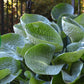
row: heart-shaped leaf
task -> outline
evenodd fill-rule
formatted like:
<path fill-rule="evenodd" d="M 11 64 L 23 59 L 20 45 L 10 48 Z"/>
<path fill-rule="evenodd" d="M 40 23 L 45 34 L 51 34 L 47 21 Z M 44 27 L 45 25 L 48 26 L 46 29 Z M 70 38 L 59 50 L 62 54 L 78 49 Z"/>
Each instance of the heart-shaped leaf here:
<path fill-rule="evenodd" d="M 83 13 L 76 18 L 74 20 L 78 23 L 84 27 L 84 13 Z"/>
<path fill-rule="evenodd" d="M 84 53 L 84 49 L 79 49 L 79 50 L 72 52 L 68 52 L 58 55 L 53 61 L 54 63 L 59 62 L 61 61 L 59 60 L 61 60 L 67 63 L 74 62 L 81 58 L 81 57 Z"/>
<path fill-rule="evenodd" d="M 9 69 L 12 74 L 13 72 L 13 74 L 17 72 L 20 68 L 20 61 L 18 60 L 13 59 L 15 58 L 9 57 L 3 57 L 1 58 L 0 59 L 0 70 L 5 69 Z"/>
<path fill-rule="evenodd" d="M 53 20 L 57 20 L 60 15 L 63 14 L 73 14 L 74 13 L 74 9 L 72 5 L 65 3 L 61 3 L 53 7 L 52 12 L 51 10 L 51 15 Z"/>
<path fill-rule="evenodd" d="M 22 23 L 23 28 L 25 28 L 25 25 L 33 22 L 41 21 L 45 23 L 50 23 L 48 19 L 45 17 L 41 15 L 35 14 L 25 14 L 27 13 L 23 14 L 23 15 L 20 19 L 21 25 Z"/>
<path fill-rule="evenodd" d="M 4 78 L 5 79 L 0 80 L 0 84 L 7 84 L 11 82 L 21 74 L 22 70 L 20 70 L 15 74 L 11 74 Z"/>
<path fill-rule="evenodd" d="M 64 64 L 53 65 L 49 65 L 51 62 L 53 55 L 55 51 L 55 47 L 53 45 L 49 44 L 40 44 L 36 45 L 29 49 L 28 52 L 27 51 L 24 57 L 25 58 L 25 62 L 27 66 L 28 67 L 34 72 L 38 74 L 53 75 L 54 75 L 58 74 L 61 70 Z"/>
<path fill-rule="evenodd" d="M 0 80 L 4 78 L 10 74 L 10 70 L 8 69 L 3 69 L 1 70 L 0 71 Z"/>
<path fill-rule="evenodd" d="M 24 29 L 23 29 L 21 24 L 19 22 L 17 25 L 16 23 L 13 27 L 15 33 L 20 35 L 26 37 L 26 34 Z"/>
<path fill-rule="evenodd" d="M 78 62 L 72 63 L 71 70 L 70 69 L 71 73 L 69 74 L 63 70 L 62 71 L 62 75 L 63 79 L 66 83 L 70 83 L 75 81 L 77 78 L 78 80 L 78 78 L 80 75 L 81 71 L 83 67 L 83 63 L 80 61 L 76 61 Z"/>
<path fill-rule="evenodd" d="M 84 28 L 76 22 L 73 20 L 69 18 L 65 17 L 63 17 L 62 22 L 62 26 L 63 30 L 65 33 L 65 34 L 69 36 L 72 42 L 77 42 L 83 40 L 84 36 Z"/>
<path fill-rule="evenodd" d="M 21 36 L 17 34 L 13 33 L 7 33 L 9 34 L 5 34 L 1 36 L 1 47 L 2 47 L 13 50 L 15 51 L 17 46 L 19 47 L 23 47 L 25 45 L 25 41 L 24 37 Z"/>
<path fill-rule="evenodd" d="M 57 31 L 47 24 L 46 24 L 42 22 L 36 22 L 28 24 L 24 27 L 26 27 L 27 35 L 32 43 L 36 44 L 41 43 L 47 43 L 52 44 L 56 46 L 56 51 L 58 51 L 62 50 L 63 46 L 62 40 L 60 36 L 57 32 Z"/>

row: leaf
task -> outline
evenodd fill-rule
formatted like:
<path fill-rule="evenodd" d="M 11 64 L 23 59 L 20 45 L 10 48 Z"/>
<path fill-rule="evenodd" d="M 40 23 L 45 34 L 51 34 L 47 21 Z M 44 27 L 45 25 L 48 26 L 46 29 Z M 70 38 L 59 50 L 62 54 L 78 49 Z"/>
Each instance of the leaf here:
<path fill-rule="evenodd" d="M 50 84 L 65 84 L 62 78 L 62 76 L 60 72 L 58 75 L 53 76 L 53 77 Z"/>
<path fill-rule="evenodd" d="M 12 74 L 16 73 L 20 68 L 20 61 L 13 59 L 15 58 L 9 57 L 4 57 L 0 58 L 0 70 L 3 69 L 8 69 L 12 72 L 10 73 L 14 73 Z"/>
<path fill-rule="evenodd" d="M 25 28 L 25 25 L 33 22 L 41 21 L 45 23 L 50 23 L 48 19 L 45 17 L 41 15 L 35 14 L 25 14 L 27 13 L 23 14 L 23 15 L 20 19 L 21 25 L 22 23 L 23 28 Z"/>
<path fill-rule="evenodd" d="M 72 52 L 80 49 L 84 47 L 84 42 L 75 42 L 73 43 L 72 43 L 67 46 L 67 50 L 68 52 Z"/>
<path fill-rule="evenodd" d="M 25 77 L 29 79 L 33 77 L 33 74 L 29 71 L 28 70 L 24 72 Z"/>
<path fill-rule="evenodd" d="M 63 30 L 65 33 L 65 34 L 69 36 L 72 42 L 78 42 L 83 40 L 84 36 L 84 28 L 76 22 L 73 20 L 69 18 L 65 17 L 63 17 L 62 22 L 62 26 Z"/>
<path fill-rule="evenodd" d="M 28 50 L 28 53 L 27 51 L 24 57 L 25 58 L 25 62 L 28 68 L 29 68 L 34 72 L 38 74 L 49 75 L 54 75 L 58 74 L 61 70 L 64 64 L 53 65 L 49 65 L 52 59 L 55 49 L 55 47 L 53 45 L 49 44 L 40 44 L 36 45 L 32 47 Z"/>
<path fill-rule="evenodd" d="M 65 3 L 61 3 L 57 5 L 52 8 L 51 12 L 51 16 L 53 20 L 57 20 L 60 15 L 63 14 L 73 14 L 74 13 L 74 9 L 72 5 Z"/>
<path fill-rule="evenodd" d="M 11 82 L 17 77 L 21 74 L 22 70 L 20 70 L 15 74 L 11 74 L 3 79 L 1 81 L 0 79 L 0 84 L 6 84 Z"/>
<path fill-rule="evenodd" d="M 52 44 L 56 46 L 56 51 L 58 51 L 62 50 L 63 46 L 62 40 L 60 36 L 57 32 L 57 31 L 52 28 L 52 27 L 47 24 L 40 22 L 36 22 L 28 24 L 24 27 L 26 27 L 27 35 L 28 36 L 30 41 L 35 44 L 42 43 L 47 43 Z"/>
<path fill-rule="evenodd" d="M 8 69 L 4 69 L 0 70 L 0 80 L 4 78 L 8 75 L 10 74 L 10 70 Z"/>
<path fill-rule="evenodd" d="M 71 67 L 71 73 L 69 74 L 63 70 L 62 69 L 62 74 L 63 80 L 67 83 L 71 83 L 76 81 L 80 75 L 81 71 L 83 67 L 83 63 L 80 61 L 76 61 L 78 62 L 73 63 Z"/>
<path fill-rule="evenodd" d="M 84 49 L 80 49 L 78 50 L 73 52 L 69 52 L 63 53 L 57 56 L 53 61 L 54 63 L 59 62 L 62 60 L 63 61 L 67 63 L 74 62 L 81 58 L 81 57 L 84 53 Z"/>
<path fill-rule="evenodd" d="M 57 22 L 58 26 L 59 26 L 61 31 L 63 31 L 62 26 L 62 17 L 66 17 L 74 19 L 76 16 L 77 15 L 67 14 L 61 14 L 58 19 Z"/>
<path fill-rule="evenodd" d="M 10 49 L 0 48 L 0 58 L 5 57 L 11 57 L 17 60 L 23 60 L 23 58 L 17 55 L 18 54 Z"/>
<path fill-rule="evenodd" d="M 21 24 L 19 22 L 17 25 L 16 23 L 13 27 L 15 33 L 20 35 L 26 37 L 26 34 L 24 29 L 23 29 Z"/>
<path fill-rule="evenodd" d="M 84 13 L 80 14 L 77 18 L 73 19 L 78 23 L 84 27 Z"/>
<path fill-rule="evenodd" d="M 44 81 L 35 79 L 36 78 L 32 77 L 29 82 L 29 84 L 44 84 Z"/>
<path fill-rule="evenodd" d="M 31 43 L 29 43 L 25 44 L 26 45 L 22 48 L 21 52 L 21 55 L 24 56 L 26 52 L 27 51 L 29 51 L 27 50 L 33 46 L 35 45 Z"/>
<path fill-rule="evenodd" d="M 25 39 L 21 36 L 17 34 L 13 33 L 7 33 L 9 34 L 5 34 L 1 36 L 1 40 L 2 38 L 1 43 L 2 43 L 1 46 L 5 48 L 10 49 L 14 51 L 16 50 L 16 47 L 23 47 L 25 44 Z"/>
<path fill-rule="evenodd" d="M 50 25 L 61 35 L 61 31 L 59 26 L 54 22 L 53 21 Z"/>

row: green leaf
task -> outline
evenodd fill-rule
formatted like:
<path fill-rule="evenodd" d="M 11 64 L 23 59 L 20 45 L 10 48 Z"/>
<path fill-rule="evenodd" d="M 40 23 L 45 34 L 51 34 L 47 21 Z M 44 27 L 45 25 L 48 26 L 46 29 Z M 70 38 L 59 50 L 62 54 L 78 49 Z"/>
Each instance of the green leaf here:
<path fill-rule="evenodd" d="M 53 77 L 50 84 L 65 84 L 62 78 L 62 76 L 60 72 L 58 75 L 53 76 Z"/>
<path fill-rule="evenodd" d="M 49 65 L 51 62 L 53 55 L 55 51 L 55 47 L 53 45 L 49 44 L 40 44 L 36 45 L 32 47 L 28 50 L 28 53 L 27 51 L 24 57 L 25 58 L 25 62 L 28 68 L 29 68 L 34 72 L 38 74 L 49 75 L 54 75 L 58 74 L 61 70 L 64 64 L 53 65 Z"/>
<path fill-rule="evenodd" d="M 29 84 L 44 84 L 45 82 L 41 80 L 38 80 L 33 77 L 32 77 L 29 82 Z"/>
<path fill-rule="evenodd" d="M 21 52 L 21 55 L 24 56 L 26 52 L 27 51 L 29 51 L 27 50 L 33 46 L 35 45 L 31 43 L 29 43 L 25 44 L 26 45 L 22 48 Z"/>
<path fill-rule="evenodd" d="M 21 24 L 19 22 L 17 25 L 16 23 L 13 27 L 15 33 L 20 35 L 26 37 L 26 34 L 24 29 L 23 29 Z"/>
<path fill-rule="evenodd" d="M 28 24 L 24 27 L 26 27 L 27 35 L 28 36 L 30 41 L 35 44 L 42 43 L 47 43 L 52 44 L 56 46 L 56 51 L 58 51 L 62 50 L 63 46 L 62 40 L 60 36 L 57 32 L 57 31 L 47 24 L 46 24 L 42 22 L 35 22 L 33 23 Z"/>
<path fill-rule="evenodd" d="M 70 74 L 69 74 L 63 70 L 62 69 L 62 74 L 63 80 L 67 83 L 71 83 L 76 81 L 80 75 L 81 71 L 83 67 L 83 63 L 80 61 L 76 61 L 78 62 L 72 63 L 71 69 L 70 72 L 71 70 Z"/>
<path fill-rule="evenodd" d="M 77 18 L 73 19 L 78 23 L 84 27 L 84 13 L 80 14 Z"/>
<path fill-rule="evenodd" d="M 0 48 L 0 58 L 5 57 L 11 57 L 17 60 L 23 60 L 23 58 L 17 55 L 18 54 L 10 49 Z"/>
<path fill-rule="evenodd" d="M 33 74 L 29 71 L 28 70 L 24 72 L 25 77 L 29 79 L 33 77 Z"/>
<path fill-rule="evenodd" d="M 57 5 L 52 8 L 51 15 L 53 20 L 57 20 L 60 15 L 63 14 L 73 14 L 74 13 L 74 9 L 72 5 L 65 3 L 61 3 Z"/>
<path fill-rule="evenodd" d="M 0 70 L 0 80 L 4 78 L 8 75 L 10 74 L 10 70 L 8 69 L 4 69 Z"/>
<path fill-rule="evenodd" d="M 15 51 L 17 46 L 19 47 L 23 47 L 25 45 L 25 41 L 23 37 L 17 34 L 13 33 L 7 33 L 9 34 L 5 34 L 1 36 L 1 40 L 2 38 L 1 42 L 1 46 L 5 48 L 10 49 Z"/>
<path fill-rule="evenodd" d="M 20 68 L 20 61 L 13 59 L 15 58 L 9 57 L 3 57 L 1 58 L 0 59 L 0 70 L 3 69 L 8 69 L 12 72 L 10 73 L 16 73 Z"/>
<path fill-rule="evenodd" d="M 61 60 L 67 63 L 74 62 L 81 58 L 81 57 L 84 53 L 84 49 L 80 49 L 78 50 L 73 52 L 69 52 L 63 53 L 57 56 L 53 61 L 54 63 L 59 62 L 61 61 L 59 60 Z"/>
<path fill-rule="evenodd" d="M 62 17 L 68 17 L 73 19 L 77 16 L 76 15 L 68 14 L 61 14 L 58 19 L 57 22 L 58 26 L 60 27 L 61 31 L 63 31 L 62 28 Z"/>
<path fill-rule="evenodd" d="M 50 26 L 51 25 L 61 36 L 61 32 L 60 28 L 55 22 L 51 22 Z"/>
<path fill-rule="evenodd" d="M 72 42 L 75 42 L 82 41 L 84 37 L 84 28 L 76 22 L 73 20 L 69 18 L 65 17 L 63 17 L 62 22 L 62 26 L 63 30 L 65 33 L 65 34 L 69 36 Z"/>
<path fill-rule="evenodd" d="M 68 52 L 72 52 L 82 48 L 84 47 L 84 42 L 75 42 L 73 43 L 72 43 L 67 46 L 67 50 Z"/>
<path fill-rule="evenodd" d="M 23 28 L 25 28 L 25 25 L 33 22 L 41 21 L 45 23 L 50 23 L 48 19 L 45 17 L 41 15 L 35 14 L 25 14 L 27 13 L 23 14 L 23 15 L 20 19 L 21 25 L 22 23 Z"/>
<path fill-rule="evenodd" d="M 1 81 L 0 79 L 0 84 L 6 84 L 11 82 L 21 74 L 22 70 L 20 70 L 15 74 L 11 74 L 3 79 Z"/>

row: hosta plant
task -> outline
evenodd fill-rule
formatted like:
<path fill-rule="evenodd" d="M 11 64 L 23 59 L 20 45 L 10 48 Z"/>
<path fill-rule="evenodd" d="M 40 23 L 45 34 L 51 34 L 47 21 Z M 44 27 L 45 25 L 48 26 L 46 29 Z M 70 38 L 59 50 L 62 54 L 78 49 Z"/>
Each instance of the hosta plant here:
<path fill-rule="evenodd" d="M 61 26 L 61 29 L 59 25 L 54 22 L 49 21 L 47 18 L 41 15 L 33 14 L 23 14 L 23 15 L 20 19 L 20 23 L 13 25 L 14 33 L 10 33 L 2 35 L 1 38 L 0 58 L 0 84 L 84 84 L 84 40 L 84 26 L 83 22 L 84 14 L 79 15 L 81 16 L 70 15 L 74 12 L 73 11 L 72 9 L 70 14 L 66 14 L 59 16 L 60 20 L 59 22 Z M 60 4 L 57 8 L 61 6 Z M 63 11 L 59 12 L 62 13 L 62 12 Z M 66 6 L 68 5 L 67 3 Z"/>

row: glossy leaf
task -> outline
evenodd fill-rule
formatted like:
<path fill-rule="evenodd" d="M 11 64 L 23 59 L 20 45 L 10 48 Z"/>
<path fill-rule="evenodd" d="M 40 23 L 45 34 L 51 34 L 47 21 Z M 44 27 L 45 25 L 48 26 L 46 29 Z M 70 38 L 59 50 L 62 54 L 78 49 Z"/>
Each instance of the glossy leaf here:
<path fill-rule="evenodd" d="M 62 22 L 62 26 L 63 30 L 65 33 L 65 34 L 69 36 L 72 42 L 78 42 L 82 40 L 83 40 L 84 36 L 84 28 L 76 22 L 73 20 L 69 18 L 65 17 L 63 17 Z"/>
<path fill-rule="evenodd" d="M 10 74 L 10 70 L 8 69 L 3 69 L 1 70 L 0 71 L 0 80 L 4 78 Z"/>
<path fill-rule="evenodd" d="M 11 82 L 21 74 L 22 70 L 20 70 L 15 74 L 11 74 L 3 79 L 1 81 L 0 79 L 0 84 L 6 84 Z"/>
<path fill-rule="evenodd" d="M 72 63 L 71 70 L 70 69 L 71 73 L 69 74 L 63 70 L 62 71 L 62 75 L 63 79 L 66 83 L 70 83 L 76 81 L 76 78 L 77 80 L 80 75 L 81 71 L 83 67 L 83 63 L 79 61 L 78 61 L 74 63 Z"/>
<path fill-rule="evenodd" d="M 12 72 L 10 73 L 14 73 L 12 74 L 16 73 L 20 68 L 20 61 L 13 59 L 15 58 L 9 57 L 4 57 L 0 58 L 0 70 L 3 69 L 8 69 Z"/>
<path fill-rule="evenodd" d="M 59 26 L 54 22 L 53 21 L 50 25 L 61 35 L 61 31 Z"/>
<path fill-rule="evenodd" d="M 59 55 L 55 58 L 53 62 L 56 63 L 56 62 L 60 62 L 60 60 L 61 60 L 67 63 L 74 62 L 75 62 L 81 58 L 81 57 L 84 53 L 84 49 L 79 49 L 79 50 L 72 52 L 67 52 Z"/>
<path fill-rule="evenodd" d="M 84 13 L 80 14 L 77 18 L 73 19 L 78 23 L 84 27 Z"/>
<path fill-rule="evenodd" d="M 23 58 L 19 56 L 18 55 L 18 54 L 10 49 L 9 51 L 9 49 L 1 48 L 0 49 L 0 58 L 5 57 L 11 57 L 17 60 L 23 60 Z"/>
<path fill-rule="evenodd" d="M 5 34 L 1 36 L 1 40 L 2 38 L 1 42 L 1 46 L 5 48 L 10 49 L 15 51 L 16 49 L 16 47 L 23 47 L 25 45 L 25 41 L 23 37 L 17 34 L 13 33 L 7 33 L 9 34 Z"/>
<path fill-rule="evenodd" d="M 60 27 L 61 31 L 63 31 L 62 26 L 62 17 L 68 17 L 73 19 L 77 17 L 76 15 L 68 14 L 61 14 L 58 19 L 57 22 L 58 26 Z"/>
<path fill-rule="evenodd" d="M 72 52 L 83 48 L 84 46 L 84 42 L 75 42 L 73 43 L 72 43 L 67 46 L 67 50 L 68 52 Z"/>
<path fill-rule="evenodd" d="M 13 27 L 15 33 L 20 35 L 26 37 L 26 34 L 24 29 L 23 29 L 21 24 L 19 22 L 17 25 L 16 23 Z"/>
<path fill-rule="evenodd" d="M 23 14 L 23 15 L 20 19 L 21 24 L 23 27 L 24 29 L 25 27 L 25 25 L 33 22 L 41 21 L 45 23 L 50 23 L 48 19 L 45 17 L 41 15 L 35 14 L 25 14 L 27 13 Z"/>
<path fill-rule="evenodd" d="M 72 5 L 65 3 L 61 3 L 53 7 L 52 12 L 51 10 L 51 15 L 53 20 L 57 20 L 60 15 L 63 14 L 73 14 L 74 13 L 74 9 Z"/>
<path fill-rule="evenodd" d="M 63 46 L 62 40 L 60 36 L 55 29 L 54 29 L 50 26 L 44 23 L 40 22 L 35 22 L 33 23 L 27 24 L 26 27 L 27 35 L 32 43 L 36 44 L 41 43 L 47 43 L 52 44 L 56 46 L 56 51 L 58 51 L 62 50 Z"/>
<path fill-rule="evenodd" d="M 25 62 L 28 68 L 29 68 L 34 72 L 38 74 L 50 75 L 54 75 L 58 74 L 61 70 L 64 64 L 53 65 L 49 65 L 52 59 L 53 55 L 55 51 L 55 47 L 53 45 L 47 44 L 39 44 L 37 45 L 36 45 L 28 50 L 29 51 L 25 54 L 24 59 L 25 57 Z"/>

